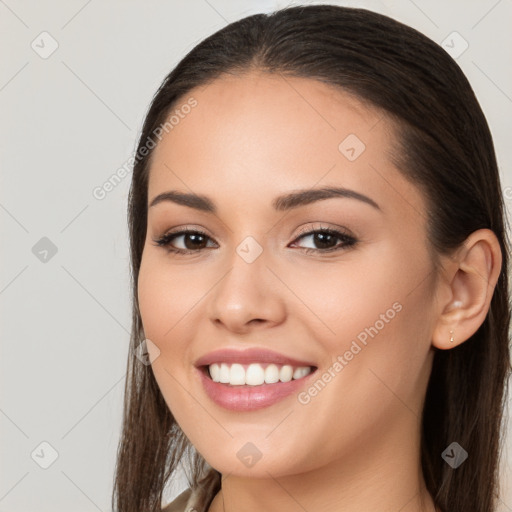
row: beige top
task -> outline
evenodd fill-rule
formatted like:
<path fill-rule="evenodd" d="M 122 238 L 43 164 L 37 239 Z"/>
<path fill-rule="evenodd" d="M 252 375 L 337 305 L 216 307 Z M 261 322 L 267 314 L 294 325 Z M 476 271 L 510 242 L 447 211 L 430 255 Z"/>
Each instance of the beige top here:
<path fill-rule="evenodd" d="M 198 487 L 194 488 L 189 487 L 179 495 L 170 503 L 163 508 L 161 512 L 207 512 L 210 505 L 221 486 L 221 478 L 219 473 L 211 468 L 200 481 Z"/>

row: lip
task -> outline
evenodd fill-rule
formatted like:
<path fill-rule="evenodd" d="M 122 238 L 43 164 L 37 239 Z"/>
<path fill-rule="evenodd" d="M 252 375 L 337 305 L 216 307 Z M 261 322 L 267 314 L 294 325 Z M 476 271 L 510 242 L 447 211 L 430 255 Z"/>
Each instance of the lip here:
<path fill-rule="evenodd" d="M 303 361 L 283 355 L 277 352 L 265 349 L 255 347 L 242 350 L 224 348 L 209 353 L 201 357 L 194 362 L 197 368 L 215 363 L 227 363 L 231 364 L 236 363 L 242 364 L 259 363 L 271 363 L 283 365 L 299 366 L 309 366 L 318 367 L 313 362 Z"/>
<path fill-rule="evenodd" d="M 317 375 L 316 367 L 305 377 L 287 382 L 279 382 L 272 384 L 265 384 L 254 386 L 247 385 L 233 386 L 214 381 L 207 375 L 208 371 L 206 367 L 203 366 L 196 369 L 206 395 L 217 405 L 227 410 L 239 412 L 248 412 L 268 407 L 288 397 L 294 393 L 298 393 L 300 389 L 308 385 L 312 377 Z"/>
<path fill-rule="evenodd" d="M 244 412 L 252 411 L 264 408 L 274 404 L 297 392 L 308 383 L 312 376 L 316 374 L 317 366 L 313 362 L 296 359 L 271 350 L 255 347 L 242 350 L 226 348 L 217 350 L 204 355 L 195 361 L 196 369 L 206 395 L 216 404 L 231 411 Z M 245 365 L 252 363 L 273 363 L 279 365 L 290 365 L 294 367 L 312 367 L 312 371 L 307 376 L 287 382 L 279 382 L 271 384 L 263 384 L 255 386 L 246 385 L 234 386 L 213 381 L 209 376 L 207 366 L 215 363 L 226 363 L 230 364 L 237 363 Z"/>

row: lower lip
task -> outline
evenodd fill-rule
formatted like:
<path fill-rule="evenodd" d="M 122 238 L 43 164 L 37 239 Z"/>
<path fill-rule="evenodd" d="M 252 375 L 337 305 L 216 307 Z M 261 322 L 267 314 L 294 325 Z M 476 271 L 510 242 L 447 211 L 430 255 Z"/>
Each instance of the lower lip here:
<path fill-rule="evenodd" d="M 305 377 L 287 382 L 280 382 L 273 384 L 265 384 L 254 386 L 245 385 L 235 386 L 215 382 L 206 375 L 205 371 L 201 368 L 196 368 L 199 372 L 202 383 L 206 393 L 210 397 L 213 402 L 222 407 L 234 411 L 251 411 L 261 409 L 274 404 L 284 399 L 295 392 L 299 391 L 316 371 L 316 369 Z"/>

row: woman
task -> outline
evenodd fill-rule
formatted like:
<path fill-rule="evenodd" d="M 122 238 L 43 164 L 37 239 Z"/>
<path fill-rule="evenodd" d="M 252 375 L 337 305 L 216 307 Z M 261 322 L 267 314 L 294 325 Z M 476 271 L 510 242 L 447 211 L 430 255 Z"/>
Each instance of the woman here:
<path fill-rule="evenodd" d="M 128 203 L 133 277 L 133 350 L 147 349 L 150 361 L 131 356 L 113 500 L 118 511 L 161 510 L 163 488 L 182 463 L 191 462 L 190 487 L 163 510 L 170 511 L 374 510 L 491 512 L 496 509 L 501 425 L 506 380 L 510 372 L 508 329 L 510 321 L 507 282 L 509 245 L 504 225 L 504 208 L 491 133 L 470 85 L 456 63 L 439 46 L 412 28 L 368 10 L 316 5 L 251 16 L 231 24 L 199 43 L 168 75 L 152 101 L 140 138 Z"/>

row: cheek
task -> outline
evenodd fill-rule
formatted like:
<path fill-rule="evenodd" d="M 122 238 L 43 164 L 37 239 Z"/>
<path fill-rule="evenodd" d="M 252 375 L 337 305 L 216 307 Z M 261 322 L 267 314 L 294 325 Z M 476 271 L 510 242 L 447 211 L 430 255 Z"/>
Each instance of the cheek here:
<path fill-rule="evenodd" d="M 292 268 L 286 270 L 284 279 L 301 303 L 297 302 L 294 312 L 305 313 L 301 317 L 306 324 L 314 328 L 312 339 L 325 339 L 330 349 L 344 348 L 336 345 L 341 341 L 355 338 L 359 333 L 363 339 L 365 330 L 377 323 L 378 330 L 395 318 L 399 305 L 392 306 L 396 303 L 404 303 L 408 278 L 403 278 L 404 274 L 415 273 L 417 269 L 406 269 L 406 262 L 397 261 L 395 247 L 381 247 L 378 254 L 374 251 L 354 252 L 336 261 L 318 262 L 301 272 Z M 290 301 L 295 303 L 295 298 L 290 295 Z"/>
<path fill-rule="evenodd" d="M 176 334 L 188 313 L 193 309 L 194 305 L 204 292 L 197 280 L 187 278 L 185 274 L 179 270 L 168 268 L 163 260 L 158 256 L 147 254 L 142 261 L 138 281 L 138 302 L 145 334 L 157 344 L 162 351 L 175 344 L 170 341 L 176 338 Z"/>
<path fill-rule="evenodd" d="M 424 253 L 393 240 L 379 242 L 377 246 L 367 250 L 352 253 L 345 259 L 330 265 L 319 266 L 310 276 L 306 284 L 300 276 L 295 277 L 294 285 L 300 288 L 300 296 L 305 297 L 311 308 L 324 323 L 323 331 L 331 334 L 330 339 L 358 339 L 364 343 L 365 339 L 390 338 L 389 343 L 399 345 L 406 341 L 401 333 L 404 328 L 407 333 L 414 326 L 421 327 L 428 319 L 429 312 L 426 298 L 430 296 L 432 279 L 431 264 Z"/>
<path fill-rule="evenodd" d="M 185 349 L 187 345 L 185 338 L 180 341 L 180 328 L 186 313 L 186 305 L 187 301 L 179 287 L 179 283 L 173 281 L 172 274 L 163 270 L 159 264 L 150 258 L 143 258 L 138 278 L 138 303 L 145 337 L 151 341 L 156 347 L 155 351 L 159 355 L 152 359 L 151 367 L 158 384 L 169 407 L 176 402 L 176 378 L 181 382 L 186 360 L 186 354 Z"/>
<path fill-rule="evenodd" d="M 194 337 L 194 327 L 198 325 L 200 310 L 200 301 L 208 288 L 201 276 L 193 275 L 176 268 L 170 269 L 163 257 L 149 252 L 143 255 L 138 280 L 138 301 L 145 337 L 155 344 L 159 352 L 158 357 L 154 359 L 151 365 L 155 378 L 169 408 L 174 415 L 180 411 L 187 410 L 189 397 L 183 387 L 184 383 L 188 382 L 192 369 L 191 341 Z"/>
<path fill-rule="evenodd" d="M 430 265 L 421 255 L 408 254 L 401 248 L 384 245 L 378 255 L 373 251 L 369 260 L 359 255 L 350 260 L 318 266 L 316 270 L 300 276 L 296 273 L 290 273 L 288 282 L 298 297 L 304 297 L 307 309 L 298 304 L 304 314 L 302 326 L 308 330 L 308 336 L 322 347 L 328 366 L 338 361 L 338 365 L 329 372 L 336 376 L 329 381 L 338 383 L 325 385 L 333 394 L 325 403 L 332 403 L 341 413 L 348 402 L 357 409 L 362 403 L 371 402 L 379 409 L 394 394 L 414 401 L 424 379 L 424 368 L 430 348 L 430 310 L 427 298 L 431 296 Z"/>

